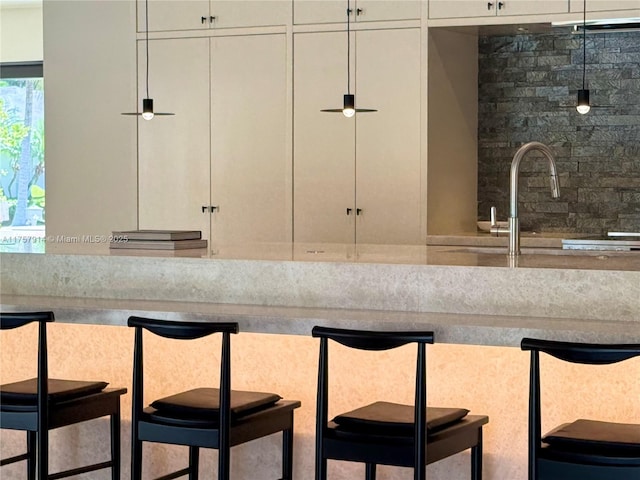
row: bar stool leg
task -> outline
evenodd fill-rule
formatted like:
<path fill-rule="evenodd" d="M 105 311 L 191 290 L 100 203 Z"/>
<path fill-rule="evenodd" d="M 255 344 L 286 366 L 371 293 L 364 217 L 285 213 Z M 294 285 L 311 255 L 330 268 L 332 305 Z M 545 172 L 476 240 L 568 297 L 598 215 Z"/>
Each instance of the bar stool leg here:
<path fill-rule="evenodd" d="M 111 432 L 111 457 L 112 463 L 111 467 L 112 475 L 112 480 L 120 480 L 121 458 L 120 427 L 120 412 L 119 407 L 116 413 L 110 416 Z"/>
<path fill-rule="evenodd" d="M 189 448 L 189 480 L 198 480 L 199 472 L 199 447 L 191 446 Z"/>
<path fill-rule="evenodd" d="M 291 428 L 283 430 L 282 461 L 282 476 L 283 480 L 292 480 L 293 476 L 293 425 Z"/>
<path fill-rule="evenodd" d="M 376 480 L 376 464 L 371 463 L 367 463 L 366 466 L 366 480 Z"/>
<path fill-rule="evenodd" d="M 27 431 L 27 452 L 28 456 L 27 461 L 27 480 L 36 480 L 36 432 L 31 431 Z"/>
<path fill-rule="evenodd" d="M 477 445 L 471 448 L 471 480 L 482 480 L 482 449 L 483 443 L 482 432 L 482 428 L 480 428 L 478 434 L 478 441 Z"/>
<path fill-rule="evenodd" d="M 131 480 L 142 480 L 142 442 L 137 439 L 137 431 L 132 436 L 132 443 L 131 466 Z"/>
<path fill-rule="evenodd" d="M 40 429 L 37 433 L 37 476 L 38 480 L 48 480 L 48 431 L 45 427 L 45 429 Z"/>

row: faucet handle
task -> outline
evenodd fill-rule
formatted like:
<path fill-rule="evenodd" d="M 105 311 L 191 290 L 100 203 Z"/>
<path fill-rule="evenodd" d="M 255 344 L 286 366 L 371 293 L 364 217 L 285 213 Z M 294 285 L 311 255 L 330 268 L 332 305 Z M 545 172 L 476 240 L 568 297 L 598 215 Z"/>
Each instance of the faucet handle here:
<path fill-rule="evenodd" d="M 491 227 L 493 227 L 497 226 L 497 210 L 495 206 L 492 206 L 490 209 L 490 221 Z"/>
<path fill-rule="evenodd" d="M 509 227 L 499 226 L 497 219 L 497 210 L 495 206 L 490 207 L 490 233 L 496 236 L 500 236 L 500 234 L 505 234 L 509 233 Z"/>

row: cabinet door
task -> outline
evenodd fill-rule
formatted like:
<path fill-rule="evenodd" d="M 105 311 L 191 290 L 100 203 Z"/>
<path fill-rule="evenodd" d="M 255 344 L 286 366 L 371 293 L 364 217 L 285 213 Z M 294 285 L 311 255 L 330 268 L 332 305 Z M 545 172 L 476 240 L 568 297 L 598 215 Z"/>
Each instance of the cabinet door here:
<path fill-rule="evenodd" d="M 567 0 L 463 0 L 459 1 L 445 0 L 429 0 L 429 17 L 434 19 L 441 18 L 484 17 L 498 15 L 504 16 L 509 15 L 527 15 L 542 14 L 567 13 L 569 6 Z"/>
<path fill-rule="evenodd" d="M 598 11 L 608 11 L 625 10 L 640 9 L 640 0 L 587 0 L 587 11 L 595 12 Z M 570 0 L 570 12 L 582 12 L 584 3 L 583 0 Z"/>
<path fill-rule="evenodd" d="M 210 163 L 209 138 L 209 39 L 190 39 L 150 40 L 150 94 L 154 101 L 154 107 L 157 112 L 173 112 L 176 116 L 157 116 L 148 122 L 138 117 L 139 153 L 139 227 L 143 229 L 176 229 L 201 230 L 204 238 L 209 238 L 209 214 L 203 214 L 201 206 L 209 204 L 209 168 Z M 144 40 L 139 45 L 139 106 L 146 95 L 145 84 Z"/>
<path fill-rule="evenodd" d="M 211 26 L 216 28 L 243 27 L 285 25 L 290 21 L 291 15 L 291 0 L 212 0 L 211 5 L 211 11 L 210 15 L 214 17 Z"/>
<path fill-rule="evenodd" d="M 356 9 L 356 22 L 373 21 L 383 21 L 402 20 L 421 19 L 421 2 L 409 0 L 358 0 L 355 5 Z"/>
<path fill-rule="evenodd" d="M 429 0 L 428 6 L 429 12 L 429 18 L 433 19 L 446 18 L 484 17 L 491 17 L 496 15 L 496 0 Z"/>
<path fill-rule="evenodd" d="M 209 28 L 209 0 L 148 0 L 149 31 L 161 31 L 184 30 L 205 29 Z M 138 31 L 143 32 L 145 29 L 145 4 L 147 0 L 137 0 L 138 27 Z"/>
<path fill-rule="evenodd" d="M 346 16 L 347 4 L 346 0 L 294 0 L 293 4 L 294 14 L 294 24 L 310 24 L 339 23 L 346 22 Z M 355 9 L 355 0 L 351 1 L 351 7 Z M 354 17 L 352 12 L 352 22 Z"/>
<path fill-rule="evenodd" d="M 375 108 L 379 112 L 356 114 L 356 206 L 361 211 L 357 217 L 356 234 L 356 243 L 381 244 L 424 244 L 426 239 L 421 239 L 421 155 L 420 143 L 421 121 L 421 38 L 419 29 L 357 31 L 356 52 L 356 105 L 365 108 Z"/>
<path fill-rule="evenodd" d="M 346 118 L 340 113 L 324 113 L 322 109 L 341 108 L 347 86 L 346 63 L 347 53 L 345 32 L 329 32 L 325 33 L 299 33 L 294 36 L 294 242 L 319 242 L 354 243 L 354 211 L 355 207 L 354 181 L 355 118 Z M 348 216 L 347 209 L 352 209 Z"/>
<path fill-rule="evenodd" d="M 529 15 L 563 13 L 567 13 L 569 6 L 566 0 L 502 0 L 498 2 L 498 15 Z"/>
<path fill-rule="evenodd" d="M 350 4 L 351 12 L 351 22 L 384 21 L 421 19 L 421 0 L 351 0 Z M 346 0 L 294 0 L 294 24 L 303 24 L 341 23 L 346 22 L 346 16 L 347 4 Z"/>
<path fill-rule="evenodd" d="M 212 149 L 211 178 L 212 204 L 219 207 L 212 215 L 211 243 L 222 245 L 253 242 L 291 242 L 291 158 L 287 148 L 287 54 L 285 34 L 219 37 L 212 39 L 211 76 L 211 114 L 212 122 L 211 141 Z"/>

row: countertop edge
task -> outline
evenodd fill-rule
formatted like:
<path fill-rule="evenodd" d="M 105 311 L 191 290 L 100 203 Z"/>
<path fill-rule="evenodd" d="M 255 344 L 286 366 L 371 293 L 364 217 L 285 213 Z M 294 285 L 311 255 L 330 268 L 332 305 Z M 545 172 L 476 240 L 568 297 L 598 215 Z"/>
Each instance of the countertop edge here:
<path fill-rule="evenodd" d="M 300 335 L 309 335 L 313 326 L 318 325 L 345 328 L 391 330 L 423 330 L 434 331 L 437 343 L 519 347 L 522 338 L 528 337 L 567 341 L 610 343 L 640 342 L 640 322 L 501 315 L 485 315 L 446 313 L 287 307 L 210 303 L 137 300 L 120 300 L 20 295 L 3 295 L 0 299 L 0 310 L 5 311 L 54 310 L 57 322 L 76 324 L 125 326 L 127 318 L 132 315 L 145 316 L 155 318 L 197 321 L 238 322 L 241 332 Z"/>

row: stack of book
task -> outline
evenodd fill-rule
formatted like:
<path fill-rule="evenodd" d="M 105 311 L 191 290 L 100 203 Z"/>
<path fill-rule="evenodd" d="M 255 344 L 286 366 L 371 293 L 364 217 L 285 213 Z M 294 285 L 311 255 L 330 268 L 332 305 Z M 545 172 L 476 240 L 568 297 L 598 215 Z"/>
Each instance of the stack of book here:
<path fill-rule="evenodd" d="M 165 250 L 175 250 L 207 248 L 207 239 L 201 239 L 201 231 L 169 230 L 132 230 L 130 231 L 113 231 L 110 241 L 110 248 L 117 249 L 142 249 Z"/>

